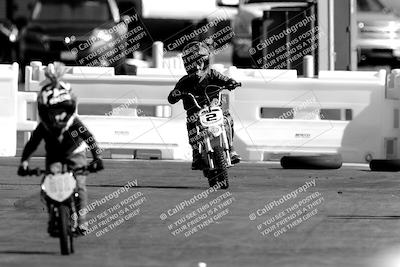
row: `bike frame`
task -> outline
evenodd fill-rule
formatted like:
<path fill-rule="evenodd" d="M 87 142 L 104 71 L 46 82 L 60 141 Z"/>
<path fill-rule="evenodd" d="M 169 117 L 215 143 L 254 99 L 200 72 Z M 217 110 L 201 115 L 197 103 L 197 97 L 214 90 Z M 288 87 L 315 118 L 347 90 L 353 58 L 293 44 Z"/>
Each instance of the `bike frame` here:
<path fill-rule="evenodd" d="M 78 196 L 77 185 L 74 173 L 71 171 L 67 172 L 54 174 L 50 173 L 45 174 L 41 186 L 42 194 L 45 196 L 44 199 L 49 208 L 49 212 L 52 219 L 58 218 L 58 208 L 61 204 L 65 204 L 70 207 L 71 212 L 72 224 L 72 231 L 78 227 L 76 204 L 75 200 Z"/>
<path fill-rule="evenodd" d="M 197 128 L 197 132 L 203 137 L 198 146 L 199 152 L 201 154 L 204 152 L 206 155 L 208 166 L 210 170 L 215 170 L 215 164 L 212 155 L 213 151 L 214 153 L 213 147 L 220 146 L 224 149 L 226 156 L 228 167 L 232 166 L 230 157 L 229 152 L 229 140 L 232 140 L 232 138 L 228 139 L 225 123 L 225 117 L 220 106 L 222 96 L 221 92 L 224 88 L 219 86 L 218 97 L 211 100 L 207 93 L 208 86 L 205 91 L 205 95 L 208 103 L 201 107 L 196 99 L 193 94 L 188 94 L 192 99 L 195 104 L 200 110 L 198 113 L 199 117 L 198 121 L 200 125 Z"/>
<path fill-rule="evenodd" d="M 60 241 L 61 254 L 68 255 L 74 253 L 73 240 L 74 234 L 78 227 L 78 213 L 76 207 L 78 192 L 76 177 L 78 173 L 86 174 L 90 172 L 96 172 L 96 170 L 86 167 L 65 171 L 66 164 L 62 164 L 60 170 L 56 167 L 51 171 L 45 171 L 38 168 L 33 170 L 27 170 L 27 175 L 34 175 L 38 176 L 45 174 L 41 183 L 41 197 L 47 206 L 50 217 L 50 227 L 57 227 L 52 230 L 56 230 L 58 227 L 59 232 L 58 235 L 52 235 L 53 231 L 49 230 L 49 234 L 54 237 L 59 237 Z"/>

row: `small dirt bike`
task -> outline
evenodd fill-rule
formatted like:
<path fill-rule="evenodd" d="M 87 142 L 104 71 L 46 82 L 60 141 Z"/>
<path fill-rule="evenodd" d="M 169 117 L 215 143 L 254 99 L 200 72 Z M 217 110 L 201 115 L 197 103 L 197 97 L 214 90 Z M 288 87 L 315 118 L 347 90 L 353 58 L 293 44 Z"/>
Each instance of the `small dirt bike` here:
<path fill-rule="evenodd" d="M 62 165 L 62 169 L 61 172 L 53 173 L 38 168 L 30 170 L 28 170 L 28 175 L 32 176 L 34 175 L 39 176 L 44 174 L 41 184 L 41 196 L 47 206 L 50 217 L 49 228 L 49 234 L 53 237 L 59 237 L 61 254 L 64 255 L 69 255 L 70 253 L 74 253 L 73 238 L 74 237 L 78 227 L 78 211 L 76 205 L 79 197 L 75 175 L 78 174 L 86 174 L 90 172 L 95 172 L 91 168 L 85 167 L 73 170 L 65 171 L 65 165 Z"/>
<path fill-rule="evenodd" d="M 212 85 L 208 85 L 205 90 L 205 102 L 202 108 L 195 97 L 192 93 L 185 94 L 190 97 L 191 97 L 194 103 L 200 110 L 197 114 L 196 119 L 197 136 L 199 137 L 198 144 L 199 153 L 202 155 L 203 165 L 204 166 L 202 170 L 204 175 L 208 180 L 210 188 L 217 185 L 222 189 L 226 189 L 229 187 L 228 174 L 228 168 L 233 166 L 231 162 L 229 147 L 232 141 L 232 136 L 231 127 L 225 117 L 221 105 L 221 91 L 229 88 Z M 241 86 L 241 83 L 237 83 L 232 89 Z"/>

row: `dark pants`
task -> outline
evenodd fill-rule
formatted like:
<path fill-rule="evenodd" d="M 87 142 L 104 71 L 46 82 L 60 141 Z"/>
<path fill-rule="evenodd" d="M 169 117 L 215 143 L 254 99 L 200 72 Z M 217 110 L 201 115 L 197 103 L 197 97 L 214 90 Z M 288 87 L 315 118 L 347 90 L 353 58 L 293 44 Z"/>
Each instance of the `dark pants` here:
<path fill-rule="evenodd" d="M 189 140 L 189 144 L 190 144 L 193 150 L 193 153 L 197 153 L 198 149 L 198 144 L 202 139 L 202 137 L 198 134 L 196 126 L 198 122 L 196 115 L 191 115 L 193 116 L 188 116 L 187 121 L 187 128 Z M 224 116 L 225 126 L 230 128 L 232 135 L 232 139 L 230 140 L 229 136 L 230 134 L 228 132 L 228 141 L 230 145 L 230 149 L 232 149 L 232 145 L 234 134 L 234 122 L 229 110 L 225 110 L 227 111 L 224 111 Z"/>
<path fill-rule="evenodd" d="M 77 184 L 78 193 L 79 197 L 78 196 L 77 211 L 78 211 L 86 207 L 87 205 L 87 201 L 88 197 L 87 196 L 86 179 L 86 175 L 76 173 L 75 176 Z M 72 155 L 65 160 L 65 164 L 69 170 L 73 170 L 87 166 L 87 160 L 85 151 L 80 153 L 77 153 Z M 61 172 L 62 164 L 61 162 L 55 162 L 50 158 L 46 158 L 46 170 L 54 172 Z M 79 225 L 80 225 L 86 222 L 86 218 L 85 214 L 82 215 L 78 212 L 79 215 L 78 220 Z"/>

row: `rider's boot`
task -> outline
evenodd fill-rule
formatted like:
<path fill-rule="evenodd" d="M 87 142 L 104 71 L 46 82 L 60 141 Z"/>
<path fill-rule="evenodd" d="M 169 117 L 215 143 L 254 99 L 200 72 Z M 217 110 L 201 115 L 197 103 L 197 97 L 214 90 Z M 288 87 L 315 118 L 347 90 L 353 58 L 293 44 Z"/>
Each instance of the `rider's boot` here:
<path fill-rule="evenodd" d="M 84 236 L 88 230 L 88 223 L 86 222 L 79 224 L 77 228 L 76 227 L 74 235 L 75 234 L 77 236 Z"/>
<path fill-rule="evenodd" d="M 199 153 L 197 149 L 193 149 L 192 159 L 193 158 L 191 169 L 192 167 L 192 170 L 201 170 L 203 167 L 201 154 Z"/>
<path fill-rule="evenodd" d="M 231 163 L 234 164 L 238 164 L 241 160 L 241 158 L 239 154 L 235 151 L 233 147 L 230 147 L 230 151 Z"/>
<path fill-rule="evenodd" d="M 84 236 L 88 230 L 89 226 L 86 217 L 86 212 L 84 212 L 87 205 L 87 197 L 86 180 L 86 176 L 80 175 L 79 174 L 76 178 L 78 187 L 78 196 L 76 199 L 78 218 L 78 226 L 75 230 L 75 234 L 79 236 Z"/>

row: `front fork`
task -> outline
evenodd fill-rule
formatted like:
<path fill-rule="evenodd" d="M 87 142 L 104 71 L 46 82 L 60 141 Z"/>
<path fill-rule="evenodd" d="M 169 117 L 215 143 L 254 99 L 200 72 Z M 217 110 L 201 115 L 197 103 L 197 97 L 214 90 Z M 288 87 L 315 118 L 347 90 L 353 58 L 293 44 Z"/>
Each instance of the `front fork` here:
<path fill-rule="evenodd" d="M 52 202 L 45 194 L 42 190 L 41 195 L 41 200 L 47 205 L 50 221 L 54 227 L 55 223 L 59 218 L 59 204 L 53 203 Z M 71 208 L 70 214 L 72 219 L 71 222 L 72 230 L 75 230 L 78 226 L 78 212 L 76 206 L 76 204 L 78 200 L 78 193 L 75 191 L 69 200 L 70 202 L 69 204 Z"/>
<path fill-rule="evenodd" d="M 71 207 L 72 229 L 73 231 L 78 228 L 79 225 L 78 224 L 79 216 L 77 206 L 79 199 L 79 195 L 77 191 L 76 189 L 71 197 Z"/>
<path fill-rule="evenodd" d="M 210 139 L 207 135 L 204 140 L 204 144 L 207 157 L 207 159 L 210 169 L 214 169 L 215 167 L 214 161 L 212 157 L 212 153 L 214 152 L 211 143 Z M 202 149 L 202 144 L 200 141 L 199 146 L 199 152 L 201 155 Z"/>
<path fill-rule="evenodd" d="M 220 142 L 219 146 L 223 147 L 226 154 L 226 158 L 228 165 L 228 166 L 232 166 L 231 161 L 229 149 L 229 142 L 227 136 L 226 130 L 224 125 L 222 125 L 222 132 L 221 134 L 218 138 Z M 215 169 L 215 165 L 214 160 L 212 156 L 212 154 L 214 151 L 212 147 L 211 141 L 209 136 L 207 134 L 204 139 L 204 144 L 208 162 L 209 164 L 210 169 Z M 201 155 L 202 149 L 202 143 L 200 143 L 199 146 L 199 152 Z"/>
<path fill-rule="evenodd" d="M 223 147 L 226 154 L 226 158 L 228 165 L 228 166 L 232 166 L 231 161 L 229 147 L 229 142 L 227 137 L 226 128 L 225 130 L 225 125 L 222 125 L 222 147 Z"/>

